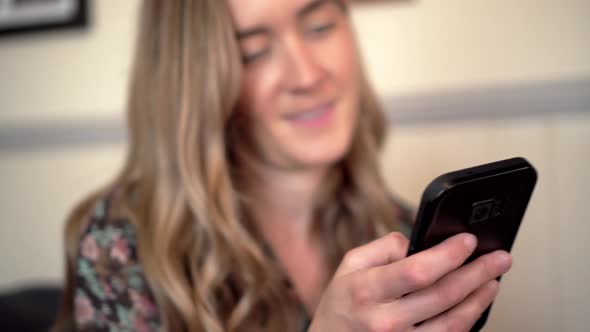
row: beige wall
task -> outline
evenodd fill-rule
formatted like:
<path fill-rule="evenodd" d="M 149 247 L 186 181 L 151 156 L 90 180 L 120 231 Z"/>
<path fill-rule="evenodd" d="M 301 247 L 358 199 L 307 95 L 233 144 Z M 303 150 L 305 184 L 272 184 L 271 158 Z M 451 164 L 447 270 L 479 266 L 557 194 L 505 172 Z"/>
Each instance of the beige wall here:
<path fill-rule="evenodd" d="M 503 281 L 503 288 L 487 331 L 581 331 L 590 297 L 586 280 L 590 280 L 589 264 L 584 263 L 584 253 L 590 250 L 584 236 L 590 233 L 584 208 L 590 176 L 584 172 L 590 162 L 590 118 L 584 115 L 574 116 L 545 115 L 524 120 L 489 120 L 397 126 L 389 140 L 382 160 L 391 187 L 412 203 L 417 204 L 422 190 L 430 180 L 441 172 L 515 155 L 527 156 L 539 168 L 540 180 L 514 251 L 516 267 Z M 420 95 L 425 92 L 552 80 L 590 76 L 590 2 L 585 0 L 553 0 L 457 0 L 435 1 L 414 0 L 400 3 L 358 7 L 354 13 L 369 72 L 382 96 Z M 135 12 L 138 1 L 95 0 L 93 29 L 84 33 L 69 33 L 0 41 L 0 130 L 7 126 L 51 126 L 57 123 L 120 118 L 133 39 Z M 122 143 L 82 147 L 0 152 L 0 260 L 0 289 L 36 281 L 58 281 L 61 276 L 61 244 L 58 239 L 62 222 L 70 206 L 86 192 L 102 183 L 119 168 L 124 149 Z"/>
<path fill-rule="evenodd" d="M 93 1 L 92 26 L 87 32 L 72 31 L 20 38 L 0 39 L 0 46 L 0 123 L 42 122 L 60 121 L 64 118 L 118 116 L 124 104 L 126 80 L 131 58 L 136 20 L 136 13 L 139 1 L 135 0 L 101 0 Z"/>
<path fill-rule="evenodd" d="M 60 282 L 62 274 L 62 249 L 61 236 L 64 219 L 74 203 L 79 200 L 91 190 L 96 189 L 117 171 L 122 159 L 124 147 L 120 144 L 92 147 L 43 150 L 8 153 L 0 152 L 0 170 L 2 186 L 0 192 L 0 290 L 33 283 L 53 283 Z"/>
<path fill-rule="evenodd" d="M 354 15 L 360 29 L 360 37 L 370 72 L 378 89 L 385 94 L 404 94 L 424 91 L 530 81 L 559 79 L 565 77 L 589 76 L 590 72 L 590 2 L 586 0 L 444 0 L 410 0 L 392 4 L 384 1 L 379 5 L 361 7 Z"/>

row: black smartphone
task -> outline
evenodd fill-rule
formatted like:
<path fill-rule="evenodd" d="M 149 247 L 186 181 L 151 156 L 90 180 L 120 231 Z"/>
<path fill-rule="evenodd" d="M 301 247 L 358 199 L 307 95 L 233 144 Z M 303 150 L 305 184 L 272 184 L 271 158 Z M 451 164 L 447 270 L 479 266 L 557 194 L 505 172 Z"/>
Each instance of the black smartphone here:
<path fill-rule="evenodd" d="M 412 233 L 408 252 L 408 256 L 429 248 L 458 233 L 466 232 L 474 234 L 478 239 L 478 245 L 474 252 L 467 260 L 465 264 L 484 254 L 500 249 L 510 252 L 537 180 L 537 172 L 525 158 L 517 157 L 443 174 L 432 181 L 424 191 Z M 490 305 L 470 331 L 479 331 L 484 325 L 491 309 Z"/>

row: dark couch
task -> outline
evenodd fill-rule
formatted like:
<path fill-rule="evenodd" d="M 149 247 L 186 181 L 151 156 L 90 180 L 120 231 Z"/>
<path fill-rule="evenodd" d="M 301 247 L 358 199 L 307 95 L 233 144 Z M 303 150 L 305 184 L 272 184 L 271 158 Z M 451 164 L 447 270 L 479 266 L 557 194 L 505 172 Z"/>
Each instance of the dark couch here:
<path fill-rule="evenodd" d="M 58 311 L 61 295 L 61 291 L 58 287 L 46 286 L 41 287 L 36 287 L 24 288 L 6 293 L 0 294 L 0 331 L 19 331 L 27 332 L 48 331 L 56 316 Z"/>

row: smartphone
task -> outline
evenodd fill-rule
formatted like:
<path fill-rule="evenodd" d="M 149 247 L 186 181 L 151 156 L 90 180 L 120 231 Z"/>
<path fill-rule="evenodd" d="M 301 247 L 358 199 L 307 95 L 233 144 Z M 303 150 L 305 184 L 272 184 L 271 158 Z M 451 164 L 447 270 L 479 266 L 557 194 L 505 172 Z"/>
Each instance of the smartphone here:
<path fill-rule="evenodd" d="M 454 235 L 465 232 L 473 234 L 478 238 L 478 245 L 474 252 L 467 260 L 465 264 L 484 254 L 500 249 L 510 252 L 537 180 L 537 172 L 525 158 L 517 157 L 443 174 L 432 181 L 424 191 L 411 236 L 408 252 L 408 256 L 432 247 Z M 478 331 L 484 326 L 491 308 L 491 304 L 475 324 L 471 331 Z"/>

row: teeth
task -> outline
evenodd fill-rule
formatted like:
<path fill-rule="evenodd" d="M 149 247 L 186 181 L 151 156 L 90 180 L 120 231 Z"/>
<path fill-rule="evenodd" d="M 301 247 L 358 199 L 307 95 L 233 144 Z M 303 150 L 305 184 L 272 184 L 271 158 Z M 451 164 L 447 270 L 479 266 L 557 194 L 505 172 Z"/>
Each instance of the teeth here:
<path fill-rule="evenodd" d="M 297 120 L 310 120 L 318 117 L 322 115 L 327 111 L 328 111 L 328 108 L 320 108 L 318 109 L 306 112 L 301 114 L 294 115 L 293 114 L 292 119 Z"/>

